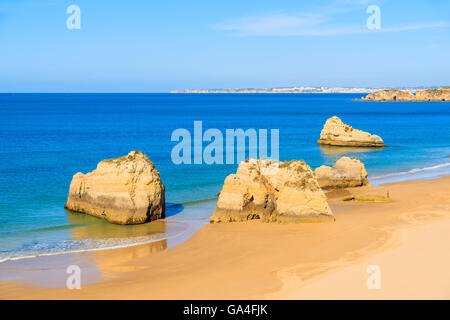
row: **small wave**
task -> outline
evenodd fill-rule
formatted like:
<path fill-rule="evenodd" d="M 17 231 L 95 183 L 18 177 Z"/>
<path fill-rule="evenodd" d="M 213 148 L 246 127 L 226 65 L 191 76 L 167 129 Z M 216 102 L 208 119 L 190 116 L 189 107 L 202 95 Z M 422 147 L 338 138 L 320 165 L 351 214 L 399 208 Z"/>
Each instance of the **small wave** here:
<path fill-rule="evenodd" d="M 189 228 L 187 226 L 181 231 L 172 235 L 163 236 L 159 237 L 160 233 L 156 238 L 155 235 L 149 236 L 144 236 L 124 239 L 112 238 L 99 240 L 87 239 L 79 240 L 77 243 L 90 244 L 90 248 L 62 250 L 51 252 L 47 252 L 28 254 L 29 255 L 0 257 L 0 264 L 6 262 L 40 257 L 55 256 L 59 255 L 89 252 L 104 250 L 116 249 L 129 247 L 162 241 L 176 238 L 186 233 Z M 173 221 L 175 223 L 181 223 L 183 222 Z M 108 245 L 113 242 L 115 244 Z M 72 239 L 71 242 L 75 242 Z"/>
<path fill-rule="evenodd" d="M 444 164 L 440 164 L 433 166 L 421 168 L 415 168 L 410 170 L 392 173 L 376 176 L 372 177 L 373 180 L 402 175 L 409 174 L 417 173 L 419 172 L 433 170 L 450 166 L 450 163 L 442 163 Z"/>
<path fill-rule="evenodd" d="M 65 225 L 46 227 L 29 230 L 28 232 L 37 232 L 48 231 L 59 230 L 72 229 L 77 227 L 88 226 L 88 224 L 73 224 L 69 225 Z"/>
<path fill-rule="evenodd" d="M 214 201 L 218 200 L 217 199 L 217 197 L 213 197 L 215 198 L 211 198 L 199 200 L 190 201 L 182 203 L 184 205 L 193 205 L 197 204 L 206 203 Z"/>

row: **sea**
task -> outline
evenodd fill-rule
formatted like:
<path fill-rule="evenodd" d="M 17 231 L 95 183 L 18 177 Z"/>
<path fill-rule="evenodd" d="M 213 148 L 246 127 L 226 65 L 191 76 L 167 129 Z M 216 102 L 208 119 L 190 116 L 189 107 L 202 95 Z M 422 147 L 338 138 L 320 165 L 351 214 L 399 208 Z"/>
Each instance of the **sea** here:
<path fill-rule="evenodd" d="M 164 240 L 174 245 L 181 242 L 206 223 L 215 208 L 217 196 L 226 176 L 235 172 L 238 164 L 174 163 L 172 153 L 179 141 L 173 139 L 173 134 L 178 128 L 191 134 L 192 150 L 194 143 L 194 122 L 201 121 L 203 132 L 215 128 L 225 135 L 227 129 L 267 130 L 269 145 L 272 130 L 278 130 L 279 160 L 304 159 L 313 169 L 322 165 L 331 165 L 342 156 L 356 157 L 364 163 L 372 185 L 412 179 L 431 179 L 450 173 L 450 102 L 365 102 L 351 101 L 362 94 L 160 94 L 0 94 L 0 263 L 42 256 L 116 248 Z M 72 176 L 78 172 L 91 172 L 101 160 L 120 157 L 133 150 L 143 151 L 159 170 L 166 189 L 166 219 L 136 226 L 123 226 L 111 224 L 103 220 L 64 209 Z M 332 116 L 337 116 L 353 127 L 381 136 L 388 146 L 382 149 L 325 147 L 316 144 L 325 121 Z"/>

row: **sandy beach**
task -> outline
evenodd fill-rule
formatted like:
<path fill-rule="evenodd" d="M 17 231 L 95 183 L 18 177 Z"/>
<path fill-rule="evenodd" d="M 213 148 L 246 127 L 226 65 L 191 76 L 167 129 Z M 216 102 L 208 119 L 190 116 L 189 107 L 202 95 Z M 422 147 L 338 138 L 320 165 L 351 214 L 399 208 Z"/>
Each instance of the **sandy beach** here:
<path fill-rule="evenodd" d="M 4 0 L 0 2 L 0 160 L 0 302 L 11 306 L 12 315 L 28 310 L 46 316 L 61 299 L 65 311 L 86 300 L 105 301 L 116 316 L 124 300 L 138 300 L 150 307 L 150 315 L 163 314 L 166 318 L 233 317 L 283 318 L 282 313 L 303 315 L 306 307 L 323 314 L 316 300 L 450 300 L 450 17 L 450 1 L 379 1 L 345 0 L 298 1 L 134 1 L 132 6 L 123 1 Z M 330 313 L 355 313 L 353 309 L 331 301 Z"/>
<path fill-rule="evenodd" d="M 101 279 L 90 284 L 84 284 L 80 290 L 67 290 L 64 284 L 52 288 L 15 282 L 0 282 L 0 299 L 368 299 L 431 298 L 450 299 L 450 278 L 446 275 L 450 267 L 450 252 L 447 247 L 450 242 L 450 176 L 437 179 L 399 182 L 373 187 L 369 186 L 328 193 L 328 197 L 336 218 L 336 222 L 297 224 L 272 224 L 255 221 L 240 223 L 206 225 L 195 233 L 193 237 L 178 246 L 166 249 L 164 242 L 119 249 L 85 253 L 84 257 L 94 262 L 102 275 Z M 369 276 L 366 268 L 371 265 L 377 265 L 381 272 L 381 289 L 369 290 L 365 284 Z M 365 199 L 370 201 L 342 201 L 343 198 Z"/>

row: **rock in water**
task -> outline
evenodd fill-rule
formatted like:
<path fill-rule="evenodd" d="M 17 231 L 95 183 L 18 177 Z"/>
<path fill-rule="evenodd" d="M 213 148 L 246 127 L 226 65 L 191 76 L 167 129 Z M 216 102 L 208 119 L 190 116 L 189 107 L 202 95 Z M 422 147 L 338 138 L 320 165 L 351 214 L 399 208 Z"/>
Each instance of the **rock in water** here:
<path fill-rule="evenodd" d="M 382 90 L 369 94 L 365 97 L 361 97 L 361 101 L 425 101 L 450 101 L 450 87 L 441 87 L 437 89 L 433 89 L 419 90 L 415 91 L 415 95 L 408 91 L 398 90 Z"/>
<path fill-rule="evenodd" d="M 379 136 L 368 133 L 351 127 L 343 122 L 340 118 L 333 116 L 327 120 L 321 132 L 320 137 L 317 143 L 324 145 L 341 146 L 364 147 L 382 147 L 386 146 L 383 141 Z"/>
<path fill-rule="evenodd" d="M 314 173 L 318 182 L 319 186 L 323 189 L 345 188 L 350 187 L 356 187 L 369 185 L 369 181 L 367 179 L 367 173 L 364 164 L 359 160 L 355 158 L 342 157 L 332 167 L 326 166 L 322 166 L 315 169 Z"/>
<path fill-rule="evenodd" d="M 70 187 L 66 208 L 73 211 L 84 213 L 104 219 L 112 223 L 121 224 L 140 224 L 165 217 L 165 189 L 158 171 L 148 157 L 139 151 L 132 151 L 127 155 L 119 158 L 104 160 L 99 163 L 94 171 L 84 174 L 80 172 L 74 175 Z"/>
<path fill-rule="evenodd" d="M 293 160 L 289 162 L 281 162 L 274 160 L 261 160 L 249 159 L 240 164 L 236 173 L 228 176 L 220 193 L 217 203 L 217 207 L 210 219 L 211 223 L 223 222 L 242 221 L 254 219 L 260 219 L 265 222 L 311 222 L 334 221 L 334 217 L 329 206 L 325 195 L 319 186 L 310 167 L 303 161 Z"/>
<path fill-rule="evenodd" d="M 420 90 L 416 91 L 416 100 L 419 101 L 450 101 L 450 87 L 441 87 L 437 89 Z"/>
<path fill-rule="evenodd" d="M 361 97 L 361 101 L 414 101 L 416 100 L 416 96 L 412 94 L 412 93 L 408 91 L 396 90 L 382 90 L 369 94 L 365 97 Z"/>

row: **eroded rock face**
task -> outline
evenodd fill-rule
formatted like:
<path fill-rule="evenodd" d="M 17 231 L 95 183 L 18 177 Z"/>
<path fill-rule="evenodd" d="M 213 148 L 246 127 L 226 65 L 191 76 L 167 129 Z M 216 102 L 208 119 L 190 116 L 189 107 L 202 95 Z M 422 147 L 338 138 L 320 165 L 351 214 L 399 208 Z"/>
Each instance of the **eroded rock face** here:
<path fill-rule="evenodd" d="M 74 175 L 71 183 L 67 202 L 65 208 L 74 211 L 84 213 L 104 219 L 112 223 L 121 224 L 138 224 L 164 218 L 165 210 L 165 189 L 158 171 L 148 157 L 139 151 L 132 151 L 127 155 L 119 158 L 104 160 L 99 163 L 94 171 L 84 174 L 80 172 Z"/>
<path fill-rule="evenodd" d="M 450 101 L 450 87 L 443 87 L 436 89 L 422 90 L 416 91 L 416 101 Z"/>
<path fill-rule="evenodd" d="M 369 185 L 369 181 L 367 179 L 367 173 L 364 164 L 359 160 L 355 158 L 342 157 L 331 167 L 325 165 L 315 169 L 314 173 L 319 185 L 323 189 L 329 189 L 354 187 Z"/>
<path fill-rule="evenodd" d="M 325 195 L 319 186 L 310 167 L 303 161 L 293 160 L 289 162 L 281 162 L 274 160 L 261 160 L 249 159 L 240 164 L 236 173 L 228 176 L 220 193 L 217 203 L 217 207 L 210 219 L 211 223 L 223 222 L 242 221 L 254 219 L 260 219 L 265 222 L 307 222 L 334 221 L 334 217 L 329 206 Z"/>
<path fill-rule="evenodd" d="M 437 89 L 417 90 L 414 95 L 410 91 L 394 90 L 382 90 L 369 94 L 365 97 L 361 97 L 361 101 L 450 101 L 450 87 L 441 87 Z"/>
<path fill-rule="evenodd" d="M 415 95 L 408 91 L 396 90 L 381 90 L 367 95 L 366 97 L 362 97 L 360 101 L 415 101 L 416 99 Z"/>
<path fill-rule="evenodd" d="M 364 147 L 384 147 L 385 145 L 381 137 L 353 128 L 343 122 L 340 118 L 333 116 L 327 120 L 321 132 L 320 137 L 317 143 L 324 145 L 341 146 Z"/>

